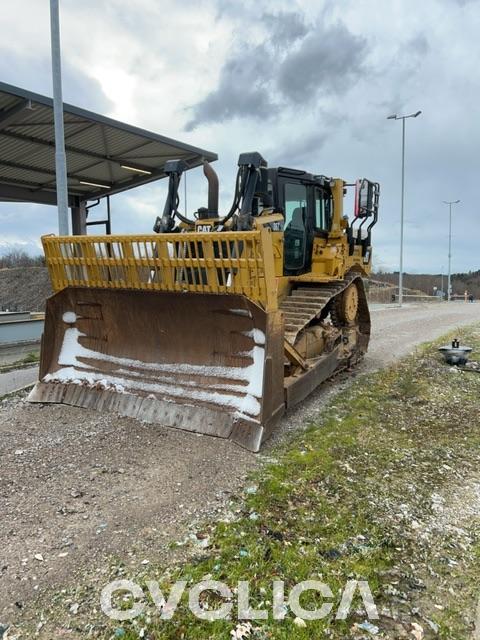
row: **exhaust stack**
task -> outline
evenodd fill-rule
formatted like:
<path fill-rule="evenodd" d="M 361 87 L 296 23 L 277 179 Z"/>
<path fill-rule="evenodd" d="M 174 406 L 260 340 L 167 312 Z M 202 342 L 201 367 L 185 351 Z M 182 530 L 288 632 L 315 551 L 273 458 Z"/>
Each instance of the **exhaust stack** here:
<path fill-rule="evenodd" d="M 207 161 L 204 161 L 203 166 L 203 171 L 208 183 L 208 214 L 210 218 L 219 218 L 219 182 L 218 177 L 215 171 Z"/>

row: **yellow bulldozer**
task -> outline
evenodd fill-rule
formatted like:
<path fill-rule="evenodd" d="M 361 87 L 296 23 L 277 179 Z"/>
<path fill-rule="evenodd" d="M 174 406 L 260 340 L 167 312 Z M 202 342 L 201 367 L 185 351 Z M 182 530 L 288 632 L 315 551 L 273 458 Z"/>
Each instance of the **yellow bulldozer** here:
<path fill-rule="evenodd" d="M 270 168 L 258 152 L 240 154 L 232 209 L 225 215 L 219 215 L 217 175 L 207 162 L 203 168 L 208 181 L 208 207 L 198 209 L 192 220 L 179 212 L 179 184 L 186 165 L 180 160 L 169 160 L 164 168 L 170 182 L 163 215 L 156 220 L 153 235 L 44 236 L 42 240 L 54 294 L 47 302 L 39 381 L 31 393 L 29 401 L 61 403 L 117 413 L 158 424 L 231 439 L 256 452 L 287 408 L 301 401 L 321 383 L 339 370 L 351 367 L 368 349 L 370 319 L 362 277 L 371 270 L 371 231 L 378 218 L 379 184 L 363 179 L 349 185 L 344 180 L 282 167 Z M 356 187 L 354 220 L 343 215 L 343 202 L 348 187 Z"/>

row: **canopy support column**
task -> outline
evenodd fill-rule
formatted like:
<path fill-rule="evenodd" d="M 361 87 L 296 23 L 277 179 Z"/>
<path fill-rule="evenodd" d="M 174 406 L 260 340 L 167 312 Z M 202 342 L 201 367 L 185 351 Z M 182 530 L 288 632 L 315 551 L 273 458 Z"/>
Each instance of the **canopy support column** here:
<path fill-rule="evenodd" d="M 77 197 L 76 200 L 75 205 L 71 207 L 72 231 L 73 235 L 87 235 L 87 213 L 86 202 L 79 200 Z"/>

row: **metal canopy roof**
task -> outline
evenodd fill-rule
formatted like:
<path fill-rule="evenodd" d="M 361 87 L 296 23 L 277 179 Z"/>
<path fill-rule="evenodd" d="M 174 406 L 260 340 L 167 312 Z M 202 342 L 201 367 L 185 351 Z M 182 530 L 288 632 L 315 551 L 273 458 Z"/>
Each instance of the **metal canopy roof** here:
<path fill-rule="evenodd" d="M 79 201 L 91 200 L 123 191 L 165 177 L 163 166 L 168 159 L 183 159 L 190 168 L 201 165 L 204 159 L 210 161 L 218 159 L 216 154 L 180 142 L 64 103 L 65 148 L 66 152 L 69 199 L 69 206 L 78 205 Z M 52 99 L 0 82 L 0 200 L 26 201 L 56 205 L 55 149 Z"/>

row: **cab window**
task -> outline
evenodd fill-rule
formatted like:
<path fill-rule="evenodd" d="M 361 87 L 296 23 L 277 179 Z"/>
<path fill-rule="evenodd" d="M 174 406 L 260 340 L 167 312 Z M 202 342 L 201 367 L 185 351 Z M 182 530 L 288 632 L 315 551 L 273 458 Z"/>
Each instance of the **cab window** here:
<path fill-rule="evenodd" d="M 285 183 L 285 220 L 284 243 L 284 270 L 286 274 L 297 274 L 305 271 L 307 262 L 307 186 L 296 183 Z"/>
<path fill-rule="evenodd" d="M 315 187 L 315 229 L 322 231 L 329 231 L 331 224 L 331 197 L 327 196 L 323 190 Z"/>
<path fill-rule="evenodd" d="M 295 228 L 300 229 L 304 228 L 307 204 L 307 186 L 296 183 L 285 183 L 285 229 L 289 226 Z"/>

